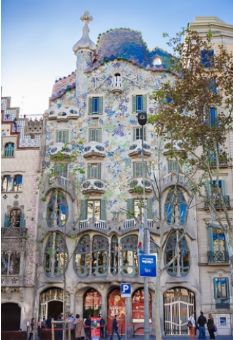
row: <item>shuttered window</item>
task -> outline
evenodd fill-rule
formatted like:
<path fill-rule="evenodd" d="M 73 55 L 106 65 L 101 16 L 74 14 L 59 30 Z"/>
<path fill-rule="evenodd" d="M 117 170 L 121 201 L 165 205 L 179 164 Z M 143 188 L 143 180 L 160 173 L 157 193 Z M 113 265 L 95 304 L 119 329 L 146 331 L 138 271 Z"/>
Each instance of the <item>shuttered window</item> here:
<path fill-rule="evenodd" d="M 89 131 L 89 142 L 93 141 L 98 142 L 102 142 L 102 129 L 100 128 L 90 128 Z"/>
<path fill-rule="evenodd" d="M 101 114 L 103 113 L 103 97 L 91 97 L 89 98 L 88 107 L 88 112 L 90 115 Z"/>
<path fill-rule="evenodd" d="M 92 164 L 88 164 L 88 179 L 101 179 L 101 164 L 99 163 L 90 163 Z"/>
<path fill-rule="evenodd" d="M 147 96 L 145 95 L 136 95 L 132 97 L 132 103 L 133 113 L 138 113 L 144 111 L 148 110 L 147 109 Z"/>
<path fill-rule="evenodd" d="M 169 173 L 172 172 L 176 173 L 180 171 L 180 167 L 177 161 L 175 160 L 168 160 L 168 171 Z"/>
<path fill-rule="evenodd" d="M 133 139 L 134 141 L 138 140 L 142 140 L 142 137 L 144 137 L 143 139 L 145 142 L 146 138 L 146 132 L 145 128 L 142 129 L 141 127 L 137 127 L 133 129 Z M 143 135 L 144 132 L 144 136 Z"/>
<path fill-rule="evenodd" d="M 68 164 L 64 163 L 55 163 L 54 166 L 54 172 L 56 176 L 68 177 L 67 176 L 68 168 Z"/>
<path fill-rule="evenodd" d="M 143 162 L 133 162 L 133 177 L 137 178 L 138 177 L 147 177 L 147 164 L 146 162 L 142 163 Z M 143 166 L 144 163 L 144 167 Z"/>
<path fill-rule="evenodd" d="M 56 142 L 58 143 L 62 143 L 67 144 L 69 141 L 69 130 L 57 130 L 56 133 Z"/>

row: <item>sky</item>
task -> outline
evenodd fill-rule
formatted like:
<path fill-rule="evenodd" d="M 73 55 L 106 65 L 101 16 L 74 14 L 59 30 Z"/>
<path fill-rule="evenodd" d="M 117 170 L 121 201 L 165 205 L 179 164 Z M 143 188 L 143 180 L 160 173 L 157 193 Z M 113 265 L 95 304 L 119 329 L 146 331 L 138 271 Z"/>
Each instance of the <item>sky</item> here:
<path fill-rule="evenodd" d="M 99 34 L 113 28 L 124 27 L 140 31 L 149 49 L 156 47 L 167 49 L 166 40 L 162 37 L 165 32 L 173 36 L 189 23 L 194 21 L 196 16 L 216 16 L 227 23 L 233 25 L 233 0 L 117 0 L 113 1 L 109 0 L 1 0 L 2 30 L 2 96 L 10 96 L 12 100 L 12 106 L 20 106 L 20 114 L 43 114 L 48 107 L 48 102 L 55 80 L 69 74 L 75 70 L 76 59 L 72 49 L 73 45 L 81 38 L 83 24 L 79 19 L 87 9 L 93 17 L 93 21 L 89 25 L 91 38 L 95 43 Z"/>

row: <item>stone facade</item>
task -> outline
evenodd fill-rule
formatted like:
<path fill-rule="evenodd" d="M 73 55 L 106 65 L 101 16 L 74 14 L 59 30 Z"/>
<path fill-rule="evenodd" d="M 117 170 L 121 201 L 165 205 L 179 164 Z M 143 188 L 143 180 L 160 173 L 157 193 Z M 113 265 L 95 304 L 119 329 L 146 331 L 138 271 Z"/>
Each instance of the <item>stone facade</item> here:
<path fill-rule="evenodd" d="M 150 296 L 150 332 L 155 334 L 155 315 L 158 311 L 155 300 L 157 293 L 160 297 L 161 326 L 164 334 L 187 334 L 187 318 L 193 312 L 197 317 L 200 310 L 213 314 L 220 334 L 230 334 L 233 322 L 232 309 L 233 304 L 228 253 L 213 248 L 213 237 L 215 230 L 209 224 L 209 216 L 203 204 L 187 209 L 187 204 L 190 193 L 186 178 L 182 175 L 176 176 L 177 165 L 160 152 L 164 142 L 156 136 L 152 125 L 147 124 L 143 131 L 138 124 L 137 114 L 145 110 L 153 116 L 157 108 L 152 96 L 154 90 L 159 88 L 163 82 L 175 82 L 175 75 L 168 69 L 170 54 L 158 48 L 149 51 L 140 33 L 129 29 L 114 29 L 100 35 L 95 46 L 89 36 L 89 24 L 92 19 L 86 12 L 81 19 L 84 23 L 82 38 L 72 47 L 77 59 L 76 70 L 66 77 L 59 79 L 53 86 L 49 107 L 44 116 L 44 124 L 41 146 L 41 160 L 42 168 L 38 206 L 38 228 L 31 232 L 32 242 L 37 236 L 38 254 L 36 264 L 35 305 L 31 307 L 38 319 L 56 317 L 62 312 L 78 313 L 85 317 L 89 314 L 97 318 L 100 312 L 107 322 L 107 330 L 110 331 L 112 319 L 116 313 L 119 317 L 120 332 L 124 334 L 126 318 L 129 333 L 136 334 L 142 332 L 144 312 L 143 278 L 138 276 L 138 254 L 142 240 L 142 216 L 146 216 L 150 237 L 150 253 L 156 253 L 160 243 L 160 225 L 157 221 L 159 206 L 155 198 L 153 188 L 155 175 L 162 193 L 162 207 L 163 233 L 170 234 L 162 263 L 168 262 L 182 229 L 186 232 L 180 243 L 180 262 L 170 266 L 162 273 L 160 292 L 155 290 L 155 279 L 151 278 L 149 282 Z M 207 32 L 209 20 L 217 30 L 216 36 L 230 48 L 233 44 L 233 27 L 213 18 L 199 18 L 190 26 L 201 32 Z M 232 207 L 232 171 L 228 164 L 221 168 L 221 178 L 226 180 L 230 207 Z M 179 184 L 179 199 L 173 208 L 172 221 L 165 215 L 174 184 Z M 132 297 L 127 299 L 121 298 L 119 287 L 122 282 L 132 283 Z M 38 126 L 24 122 L 21 126 L 27 131 L 26 136 L 36 142 L 30 131 L 37 132 Z M 39 155 L 34 152 L 34 158 L 38 157 L 29 173 L 37 173 Z M 228 139 L 229 154 L 233 153 L 232 134 Z M 35 198 L 28 195 L 24 202 L 34 202 Z M 219 244 L 225 244 L 225 236 L 221 234 Z M 218 295 L 217 289 L 222 289 L 222 297 Z M 22 144 L 27 143 L 22 133 Z M 174 231 L 170 236 L 171 223 Z M 36 175 L 31 180 L 35 184 Z M 216 259 L 217 255 L 226 257 Z M 6 171 L 11 168 L 7 163 Z M 67 294 L 63 298 L 64 288 Z M 10 140 L 14 137 L 5 135 Z M 29 263 L 33 266 L 34 260 Z"/>

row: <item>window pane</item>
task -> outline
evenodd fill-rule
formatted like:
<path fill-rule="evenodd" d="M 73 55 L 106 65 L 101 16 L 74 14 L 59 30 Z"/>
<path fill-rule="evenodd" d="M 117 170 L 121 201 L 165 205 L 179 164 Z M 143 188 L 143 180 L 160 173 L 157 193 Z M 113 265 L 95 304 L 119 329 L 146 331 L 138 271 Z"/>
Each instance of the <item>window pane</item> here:
<path fill-rule="evenodd" d="M 136 98 L 136 112 L 139 112 L 143 110 L 143 96 L 141 95 L 137 95 Z"/>
<path fill-rule="evenodd" d="M 102 141 L 102 130 L 98 128 L 94 129 L 96 128 L 92 128 L 90 129 L 89 130 L 89 141 L 103 142 Z"/>
<path fill-rule="evenodd" d="M 90 219 L 96 221 L 100 220 L 100 200 L 88 200 L 87 203 L 87 219 Z"/>
<path fill-rule="evenodd" d="M 92 100 L 92 113 L 99 113 L 99 97 L 93 97 Z"/>
<path fill-rule="evenodd" d="M 214 279 L 215 293 L 215 298 L 218 299 L 223 299 L 228 297 L 228 278 L 224 277 L 226 278 L 216 278 Z"/>
<path fill-rule="evenodd" d="M 58 130 L 60 131 L 56 131 L 56 141 L 57 143 L 61 142 L 59 143 L 63 143 L 65 144 L 69 142 L 69 131 L 67 130 Z"/>

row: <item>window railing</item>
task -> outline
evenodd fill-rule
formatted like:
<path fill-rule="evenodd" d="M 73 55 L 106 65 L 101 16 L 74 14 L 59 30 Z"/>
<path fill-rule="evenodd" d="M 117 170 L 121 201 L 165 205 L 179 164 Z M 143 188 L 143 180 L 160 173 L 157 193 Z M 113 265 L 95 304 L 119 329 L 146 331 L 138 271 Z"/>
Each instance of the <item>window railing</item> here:
<path fill-rule="evenodd" d="M 224 263 L 229 262 L 229 255 L 227 251 L 208 251 L 208 263 L 211 264 L 220 264 Z"/>
<path fill-rule="evenodd" d="M 230 202 L 230 197 L 229 195 L 225 195 L 223 196 L 223 200 L 222 202 L 221 198 L 215 199 L 214 205 L 215 209 L 220 210 L 222 210 L 224 208 L 224 204 L 227 209 L 229 209 L 231 207 Z M 204 209 L 209 209 L 210 205 L 210 201 L 206 199 L 206 201 L 204 203 Z"/>

